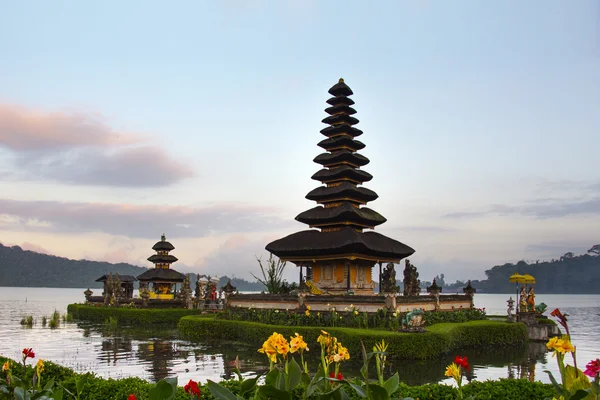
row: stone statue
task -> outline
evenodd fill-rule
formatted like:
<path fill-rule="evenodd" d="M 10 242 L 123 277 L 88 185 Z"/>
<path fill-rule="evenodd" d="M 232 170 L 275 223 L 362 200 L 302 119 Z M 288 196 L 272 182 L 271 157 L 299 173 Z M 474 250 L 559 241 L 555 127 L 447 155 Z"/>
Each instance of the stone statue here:
<path fill-rule="evenodd" d="M 534 285 L 530 286 L 529 291 L 527 297 L 527 311 L 532 312 L 536 311 L 535 310 L 535 300 Z"/>
<path fill-rule="evenodd" d="M 527 294 L 525 286 L 522 286 L 519 298 L 519 312 L 527 312 Z"/>
<path fill-rule="evenodd" d="M 404 284 L 404 296 L 418 296 L 420 293 L 420 281 L 418 278 L 419 275 L 415 266 L 411 264 L 407 258 L 405 261 L 404 278 L 403 282 Z"/>
<path fill-rule="evenodd" d="M 514 301 L 511 296 L 507 302 L 508 306 L 507 311 L 507 321 L 510 322 L 514 322 L 514 317 L 513 313 L 514 307 Z"/>
<path fill-rule="evenodd" d="M 113 289 L 114 289 L 112 273 L 110 273 L 105 283 L 104 300 L 104 304 L 107 306 L 111 304 L 111 301 L 113 297 Z"/>
<path fill-rule="evenodd" d="M 417 328 L 422 326 L 424 322 L 423 321 L 423 316 L 424 312 L 423 309 L 413 309 L 413 310 L 407 313 L 404 319 L 403 324 L 407 328 Z"/>
<path fill-rule="evenodd" d="M 190 284 L 190 274 L 186 274 L 179 293 L 179 296 L 181 300 L 187 308 L 192 308 L 192 294 Z"/>
<path fill-rule="evenodd" d="M 535 311 L 538 316 L 540 316 L 546 311 L 547 307 L 547 305 L 543 302 L 538 305 L 535 306 Z"/>
<path fill-rule="evenodd" d="M 395 268 L 393 263 L 388 263 L 382 273 L 381 279 L 382 285 L 381 289 L 383 293 L 396 293 L 400 292 L 399 287 L 396 283 L 396 277 Z"/>

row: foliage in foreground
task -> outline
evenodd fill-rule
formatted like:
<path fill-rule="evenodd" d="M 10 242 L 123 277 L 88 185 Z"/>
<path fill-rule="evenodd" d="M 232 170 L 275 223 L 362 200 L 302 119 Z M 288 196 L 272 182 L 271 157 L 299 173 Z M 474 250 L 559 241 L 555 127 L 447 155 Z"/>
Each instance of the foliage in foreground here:
<path fill-rule="evenodd" d="M 51 398 L 59 400 L 56 389 L 63 389 L 63 399 L 94 400 L 122 400 L 131 399 L 131 395 L 140 400 L 147 399 L 156 399 L 151 396 L 151 391 L 157 388 L 159 384 L 151 384 L 139 378 L 105 379 L 98 377 L 91 373 L 78 374 L 70 369 L 45 361 L 41 378 L 42 385 L 47 385 L 49 381 L 54 381 Z M 554 391 L 552 385 L 524 380 L 501 379 L 496 381 L 474 382 L 462 386 L 464 396 L 473 396 L 478 400 L 540 400 L 552 397 Z M 442 384 L 433 384 L 417 386 L 409 386 L 400 382 L 397 389 L 393 394 L 392 398 L 400 398 L 409 397 L 422 400 L 448 400 L 457 398 L 458 392 L 456 388 Z M 22 382 L 32 382 L 36 371 L 36 367 L 27 365 L 25 370 L 21 364 L 0 356 L 0 364 L 11 363 L 11 375 L 21 377 Z M 242 392 L 239 381 L 229 380 L 219 382 L 219 385 L 227 389 L 236 396 Z M 198 385 L 199 399 L 204 400 L 215 400 L 207 383 Z M 176 387 L 172 400 L 189 400 L 192 393 L 186 393 L 184 387 Z M 362 399 L 349 384 L 343 383 L 343 387 L 351 400 Z M 14 397 L 0 390 L 0 400 L 12 400 Z M 302 393 L 296 389 L 292 394 L 292 399 L 302 399 Z M 6 370 L 0 374 L 0 380 L 6 382 Z M 172 382 L 163 381 L 171 386 Z M 164 383 L 160 386 L 165 389 Z M 314 395 L 311 399 L 318 398 Z M 188 386 L 188 392 L 192 389 Z"/>

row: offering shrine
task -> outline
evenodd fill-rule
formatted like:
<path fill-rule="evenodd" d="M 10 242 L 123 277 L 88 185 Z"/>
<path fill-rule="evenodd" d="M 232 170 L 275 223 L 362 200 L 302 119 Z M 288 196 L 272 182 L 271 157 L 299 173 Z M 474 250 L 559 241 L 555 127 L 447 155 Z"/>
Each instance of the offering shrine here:
<path fill-rule="evenodd" d="M 378 198 L 376 192 L 361 186 L 372 179 L 372 175 L 360 168 L 370 163 L 368 158 L 358 153 L 366 145 L 355 139 L 364 132 L 354 126 L 360 121 L 353 116 L 356 112 L 352 106 L 355 102 L 348 97 L 354 93 L 341 78 L 328 92 L 333 96 L 326 102 L 331 106 L 324 110 L 329 116 L 321 121 L 329 126 L 320 131 L 326 138 L 317 144 L 326 151 L 312 160 L 323 167 L 311 177 L 323 184 L 307 194 L 305 198 L 317 202 L 317 206 L 299 214 L 295 220 L 308 225 L 311 229 L 298 232 L 267 244 L 266 249 L 284 261 L 289 261 L 300 267 L 300 279 L 313 293 L 326 294 L 350 294 L 374 295 L 374 283 L 372 277 L 372 268 L 378 263 L 380 272 L 382 263 L 398 263 L 415 252 L 411 247 L 371 230 L 387 221 L 382 215 L 364 205 Z"/>
<path fill-rule="evenodd" d="M 138 276 L 137 279 L 140 283 L 140 294 L 143 290 L 148 293 L 150 299 L 175 299 L 176 284 L 184 282 L 185 276 L 174 269 L 170 268 L 171 264 L 179 260 L 168 252 L 174 250 L 174 246 L 166 240 L 164 233 L 159 241 L 151 248 L 157 252 L 147 259 L 154 264 L 154 268 L 148 270 Z"/>

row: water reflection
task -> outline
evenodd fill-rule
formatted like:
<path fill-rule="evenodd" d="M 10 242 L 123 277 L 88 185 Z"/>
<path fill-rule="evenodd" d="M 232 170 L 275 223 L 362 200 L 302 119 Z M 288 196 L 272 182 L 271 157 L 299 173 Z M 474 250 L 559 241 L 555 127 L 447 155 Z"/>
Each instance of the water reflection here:
<path fill-rule="evenodd" d="M 191 379 L 205 381 L 232 377 L 235 359 L 239 355 L 242 374 L 248 376 L 267 371 L 269 366 L 265 356 L 257 352 L 257 346 L 234 342 L 210 342 L 194 343 L 178 339 L 177 329 L 143 329 L 121 328 L 111 329 L 102 324 L 61 322 L 60 328 L 52 330 L 41 326 L 41 317 L 50 315 L 55 309 L 64 313 L 67 304 L 81 300 L 83 289 L 0 288 L 0 354 L 19 360 L 22 347 L 34 347 L 38 356 L 73 369 L 78 372 L 92 371 L 103 377 L 117 378 L 135 376 L 154 381 L 170 376 L 178 376 L 180 383 Z M 440 359 L 421 361 L 389 360 L 388 375 L 398 371 L 401 380 L 412 385 L 437 382 L 452 383 L 443 375 L 447 365 L 458 355 L 468 355 L 473 369 L 468 378 L 480 381 L 510 377 L 549 382 L 548 375 L 544 371 L 549 370 L 558 375 L 556 360 L 549 356 L 543 343 L 534 343 L 528 346 L 513 348 L 491 348 L 480 350 L 460 350 Z M 570 315 L 569 320 L 581 364 L 597 357 L 597 344 L 600 340 L 600 307 L 600 296 L 542 295 L 538 297 L 552 308 L 559 307 Z M 507 295 L 476 295 L 476 303 L 489 309 L 491 314 L 504 313 Z M 360 376 L 361 359 L 357 353 L 349 362 L 344 363 L 342 372 L 349 377 Z M 307 360 L 313 372 L 318 363 L 319 351 L 315 343 L 313 351 L 307 354 Z M 32 328 L 22 328 L 20 319 L 31 314 L 37 321 Z"/>

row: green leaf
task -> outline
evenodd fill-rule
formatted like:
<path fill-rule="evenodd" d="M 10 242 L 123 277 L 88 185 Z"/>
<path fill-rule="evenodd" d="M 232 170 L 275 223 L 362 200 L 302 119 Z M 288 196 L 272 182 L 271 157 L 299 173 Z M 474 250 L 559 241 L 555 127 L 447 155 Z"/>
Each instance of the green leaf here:
<path fill-rule="evenodd" d="M 585 390 L 591 388 L 591 384 L 587 376 L 580 370 L 573 367 L 574 366 L 567 365 L 565 368 L 566 385 L 566 389 L 570 392 L 575 392 L 581 389 Z"/>
<path fill-rule="evenodd" d="M 25 400 L 25 389 L 24 389 L 21 387 L 16 387 L 14 390 L 14 395 L 16 400 Z"/>
<path fill-rule="evenodd" d="M 78 394 L 79 395 L 82 393 L 84 386 L 86 382 L 87 376 L 83 375 L 77 380 L 76 385 L 76 391 Z"/>
<path fill-rule="evenodd" d="M 311 380 L 310 376 L 306 373 L 304 372 L 303 371 L 301 381 L 303 385 L 307 387 L 310 384 Z"/>
<path fill-rule="evenodd" d="M 362 398 L 366 398 L 367 396 L 367 394 L 364 388 L 361 386 L 351 382 L 348 382 L 349 386 L 355 391 L 358 396 Z"/>
<path fill-rule="evenodd" d="M 241 381 L 240 390 L 240 396 L 242 396 L 246 393 L 250 392 L 255 389 L 256 385 L 257 385 L 258 377 L 257 377 Z"/>
<path fill-rule="evenodd" d="M 302 371 L 298 363 L 292 357 L 292 361 L 288 365 L 288 386 L 286 389 L 289 391 L 291 391 L 298 386 L 301 381 L 302 377 Z"/>
<path fill-rule="evenodd" d="M 172 385 L 168 382 L 164 380 L 160 380 L 149 392 L 149 400 L 171 400 L 174 396 L 174 391 Z"/>
<path fill-rule="evenodd" d="M 578 389 L 569 399 L 570 400 L 581 400 L 587 397 L 591 393 L 591 389 L 585 389 L 587 390 L 582 389 Z"/>
<path fill-rule="evenodd" d="M 210 380 L 207 380 L 208 387 L 213 397 L 219 400 L 237 400 L 237 398 L 229 389 L 225 388 L 214 382 Z"/>
<path fill-rule="evenodd" d="M 555 388 L 556 391 L 559 396 L 564 396 L 568 394 L 567 390 L 560 385 L 553 376 L 553 374 L 549 371 L 544 371 L 548 374 L 551 381 L 551 382 Z"/>
<path fill-rule="evenodd" d="M 385 388 L 376 384 L 370 384 L 369 387 L 369 395 L 370 400 L 389 400 L 390 396 Z"/>
<path fill-rule="evenodd" d="M 279 369 L 277 368 L 272 369 L 274 370 L 269 371 L 265 377 L 265 384 L 268 385 L 276 386 L 280 373 Z"/>
<path fill-rule="evenodd" d="M 53 388 L 54 384 L 54 380 L 53 378 L 49 380 L 44 387 L 44 390 L 51 390 Z"/>
<path fill-rule="evenodd" d="M 270 385 L 266 385 L 264 386 L 260 386 L 257 391 L 261 398 L 269 399 L 286 400 L 292 400 L 291 394 L 283 390 L 280 390 Z"/>
<path fill-rule="evenodd" d="M 385 382 L 384 382 L 383 386 L 386 390 L 387 392 L 390 396 L 398 389 L 399 385 L 399 377 L 397 371 L 396 373 Z"/>
<path fill-rule="evenodd" d="M 53 393 L 52 399 L 57 400 L 63 400 L 64 392 L 62 388 L 56 388 Z"/>

